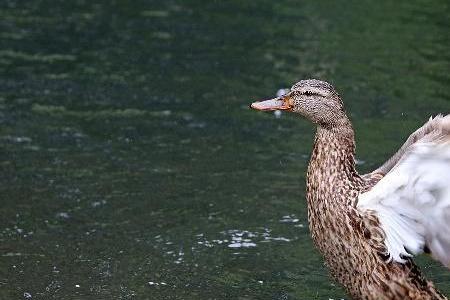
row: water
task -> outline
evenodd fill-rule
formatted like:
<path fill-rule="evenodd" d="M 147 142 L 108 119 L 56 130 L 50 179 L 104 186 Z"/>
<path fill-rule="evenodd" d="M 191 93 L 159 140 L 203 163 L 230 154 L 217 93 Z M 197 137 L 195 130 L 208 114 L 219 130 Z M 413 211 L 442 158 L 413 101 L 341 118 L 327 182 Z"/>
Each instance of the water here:
<path fill-rule="evenodd" d="M 268 98 L 302 78 L 316 77 L 331 81 L 342 94 L 357 133 L 359 167 L 362 173 L 376 168 L 431 114 L 449 111 L 449 4 L 445 1 L 403 3 L 359 1 L 339 2 L 257 1 L 129 1 L 6 1 L 0 5 L 0 163 L 1 167 L 0 250 L 0 299 L 345 299 L 345 293 L 329 279 L 320 256 L 314 249 L 307 228 L 305 196 L 305 173 L 312 142 L 313 126 L 293 115 L 250 112 L 248 104 L 257 99 Z M 419 258 L 422 268 L 444 293 L 450 294 L 450 272 L 425 257 Z"/>

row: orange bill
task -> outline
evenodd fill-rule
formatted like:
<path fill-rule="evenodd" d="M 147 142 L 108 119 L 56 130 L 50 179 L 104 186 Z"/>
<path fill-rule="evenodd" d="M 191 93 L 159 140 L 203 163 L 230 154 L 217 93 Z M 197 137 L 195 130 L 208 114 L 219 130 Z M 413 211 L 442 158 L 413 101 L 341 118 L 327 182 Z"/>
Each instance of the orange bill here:
<path fill-rule="evenodd" d="M 290 97 L 286 96 L 276 98 L 262 101 L 260 101 L 252 103 L 250 107 L 254 109 L 263 111 L 284 110 L 289 110 L 293 107 L 292 106 Z"/>

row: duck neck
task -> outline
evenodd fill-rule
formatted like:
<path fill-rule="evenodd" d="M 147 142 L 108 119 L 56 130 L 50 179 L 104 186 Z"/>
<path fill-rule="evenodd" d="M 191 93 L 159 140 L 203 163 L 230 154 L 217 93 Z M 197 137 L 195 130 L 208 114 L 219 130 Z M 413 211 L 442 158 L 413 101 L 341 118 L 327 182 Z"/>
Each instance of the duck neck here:
<path fill-rule="evenodd" d="M 354 134 L 353 129 L 349 120 L 346 118 L 338 124 L 330 127 L 319 125 L 316 133 L 314 147 L 308 169 L 308 178 L 307 187 L 308 201 L 309 205 L 314 206 L 318 204 L 341 207 L 346 204 L 354 206 L 356 202 L 356 198 L 350 196 L 352 189 L 359 189 L 362 183 L 362 179 L 358 174 L 355 168 L 355 161 L 354 157 L 355 149 Z"/>

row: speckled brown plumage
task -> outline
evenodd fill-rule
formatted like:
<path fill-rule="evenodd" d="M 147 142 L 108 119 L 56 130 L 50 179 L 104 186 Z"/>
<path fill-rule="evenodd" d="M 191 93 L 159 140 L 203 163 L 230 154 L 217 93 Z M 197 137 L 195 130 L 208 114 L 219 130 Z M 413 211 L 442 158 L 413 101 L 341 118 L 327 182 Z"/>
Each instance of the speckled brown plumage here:
<path fill-rule="evenodd" d="M 416 300 L 421 299 L 448 299 L 437 291 L 432 282 L 425 279 L 416 265 L 409 259 L 403 264 L 388 260 L 387 250 L 384 243 L 385 235 L 374 212 L 369 211 L 362 213 L 356 209 L 359 194 L 370 190 L 396 162 L 402 155 L 401 151 L 379 169 L 370 174 L 360 175 L 356 172 L 354 155 L 355 151 L 354 134 L 352 126 L 346 115 L 341 98 L 330 84 L 316 80 L 302 80 L 294 85 L 289 93 L 282 97 L 252 104 L 253 108 L 261 110 L 283 109 L 299 113 L 317 125 L 317 130 L 312 154 L 307 173 L 307 196 L 309 227 L 315 245 L 323 255 L 327 266 L 332 276 L 342 285 L 353 299 L 379 299 L 383 300 L 404 299 Z M 417 138 L 413 135 L 406 144 L 410 143 Z M 425 130 L 414 133 L 418 135 L 422 134 Z"/>
<path fill-rule="evenodd" d="M 354 159 L 354 137 L 349 121 L 345 126 L 345 130 L 339 129 L 318 127 L 312 155 L 307 174 L 307 193 L 309 225 L 312 237 L 316 246 L 323 255 L 332 276 L 345 287 L 348 293 L 354 299 L 447 299 L 439 293 L 431 282 L 424 279 L 416 265 L 410 260 L 405 264 L 386 261 L 383 230 L 379 227 L 378 221 L 375 215 L 361 215 L 355 208 L 357 198 L 360 193 L 369 189 L 381 178 L 382 174 L 373 174 L 361 177 L 355 170 Z"/>

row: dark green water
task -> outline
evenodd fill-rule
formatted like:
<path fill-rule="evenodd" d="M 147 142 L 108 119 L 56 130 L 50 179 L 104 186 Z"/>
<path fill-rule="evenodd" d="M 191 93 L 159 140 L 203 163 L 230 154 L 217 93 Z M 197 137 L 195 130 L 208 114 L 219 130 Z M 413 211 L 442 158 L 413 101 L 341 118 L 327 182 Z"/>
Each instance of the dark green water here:
<path fill-rule="evenodd" d="M 247 105 L 254 100 L 273 96 L 279 88 L 289 87 L 300 79 L 314 77 L 331 81 L 342 94 L 356 129 L 361 173 L 374 169 L 392 154 L 413 129 L 422 124 L 430 115 L 450 110 L 450 13 L 448 1 L 409 1 L 402 5 L 386 1 L 203 1 L 49 1 L 4 1 L 0 5 L 0 198 L 0 299 L 345 299 L 345 293 L 329 279 L 320 256 L 313 247 L 307 228 L 304 177 L 313 136 L 313 127 L 299 117 L 284 114 L 276 119 L 273 114 L 250 111 Z M 418 259 L 427 276 L 450 296 L 450 272 L 424 257 Z"/>

